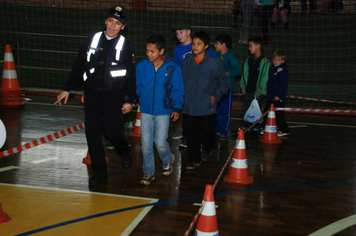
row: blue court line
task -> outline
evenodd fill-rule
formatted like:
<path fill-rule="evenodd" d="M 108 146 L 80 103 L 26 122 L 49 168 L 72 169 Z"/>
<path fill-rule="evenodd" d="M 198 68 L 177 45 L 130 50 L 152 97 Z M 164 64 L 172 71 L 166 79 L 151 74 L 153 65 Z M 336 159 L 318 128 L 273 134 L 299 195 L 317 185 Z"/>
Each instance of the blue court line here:
<path fill-rule="evenodd" d="M 41 232 L 63 226 L 96 218 L 98 217 L 110 215 L 131 210 L 153 206 L 166 204 L 194 199 L 201 199 L 204 195 L 196 195 L 196 196 L 167 200 L 161 201 L 154 203 L 144 204 L 136 206 L 105 212 L 93 215 L 72 220 L 52 225 L 19 234 L 16 236 L 24 236 L 33 234 Z M 271 186 L 255 188 L 238 190 L 228 191 L 215 193 L 214 195 L 225 195 L 243 192 L 248 192 L 266 190 L 273 190 L 286 188 L 307 187 L 323 186 L 332 185 L 341 185 L 356 184 L 356 181 L 339 181 L 337 182 L 327 182 L 313 183 L 293 184 L 289 185 Z"/>

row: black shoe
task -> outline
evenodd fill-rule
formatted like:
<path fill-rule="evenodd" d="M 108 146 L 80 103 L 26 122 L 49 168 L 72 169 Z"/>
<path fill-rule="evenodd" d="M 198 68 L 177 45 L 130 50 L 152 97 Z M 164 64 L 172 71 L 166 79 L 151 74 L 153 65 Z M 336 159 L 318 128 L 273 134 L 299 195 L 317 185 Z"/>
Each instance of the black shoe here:
<path fill-rule="evenodd" d="M 275 27 L 276 23 L 271 22 L 270 28 L 277 28 Z"/>
<path fill-rule="evenodd" d="M 130 153 L 128 153 L 121 155 L 122 160 L 121 158 L 121 160 L 122 168 L 125 169 L 130 169 L 132 164 L 132 160 L 131 155 Z"/>
<path fill-rule="evenodd" d="M 107 181 L 107 175 L 104 175 L 94 174 L 94 176 L 89 179 L 89 186 L 95 186 L 100 184 L 108 182 Z"/>
<path fill-rule="evenodd" d="M 209 151 L 204 151 L 202 155 L 202 158 L 200 158 L 204 161 L 209 161 L 211 158 L 211 152 Z"/>
<path fill-rule="evenodd" d="M 199 163 L 189 162 L 186 167 L 186 169 L 191 170 L 192 170 L 199 166 L 200 165 L 200 161 Z"/>
<path fill-rule="evenodd" d="M 182 140 L 180 144 L 179 143 L 179 147 L 182 147 L 187 148 L 187 145 L 186 140 Z"/>
<path fill-rule="evenodd" d="M 288 22 L 287 22 L 285 23 L 284 24 L 284 29 L 290 29 Z"/>

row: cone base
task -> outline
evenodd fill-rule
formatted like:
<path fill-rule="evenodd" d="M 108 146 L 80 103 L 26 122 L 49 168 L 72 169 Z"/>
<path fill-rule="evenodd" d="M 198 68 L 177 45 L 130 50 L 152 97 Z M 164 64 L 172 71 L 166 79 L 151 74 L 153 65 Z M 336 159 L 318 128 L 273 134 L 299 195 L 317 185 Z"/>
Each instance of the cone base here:
<path fill-rule="evenodd" d="M 141 135 L 139 134 L 137 134 L 133 132 L 133 133 L 130 134 L 131 137 L 141 137 Z"/>
<path fill-rule="evenodd" d="M 91 164 L 91 159 L 87 157 L 85 157 L 84 159 L 83 157 L 82 163 L 87 165 L 91 165 L 92 163 Z M 108 165 L 109 161 L 109 159 L 107 156 L 106 158 L 106 162 Z"/>
<path fill-rule="evenodd" d="M 258 139 L 258 141 L 269 144 L 279 144 L 284 142 L 280 140 L 279 139 L 275 140 L 268 140 L 262 139 Z"/>
<path fill-rule="evenodd" d="M 3 223 L 5 223 L 11 220 L 11 218 L 8 214 L 7 215 L 4 211 L 1 216 L 0 214 L 0 224 Z"/>
<path fill-rule="evenodd" d="M 224 182 L 225 181 L 229 183 L 234 183 L 245 184 L 249 184 L 253 183 L 253 178 L 251 176 L 247 176 L 249 177 L 245 179 L 233 179 L 228 176 L 225 176 L 224 178 Z"/>

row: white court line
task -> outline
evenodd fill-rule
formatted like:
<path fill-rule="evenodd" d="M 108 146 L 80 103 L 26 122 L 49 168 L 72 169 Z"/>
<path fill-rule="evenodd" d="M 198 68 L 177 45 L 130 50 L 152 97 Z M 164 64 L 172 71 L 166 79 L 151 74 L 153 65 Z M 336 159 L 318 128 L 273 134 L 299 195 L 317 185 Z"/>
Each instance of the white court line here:
<path fill-rule="evenodd" d="M 289 126 L 289 128 L 304 128 L 309 126 L 306 125 L 292 125 L 294 126 Z"/>
<path fill-rule="evenodd" d="M 3 172 L 14 169 L 18 169 L 18 167 L 14 166 L 10 166 L 6 167 L 0 168 L 0 172 Z"/>
<path fill-rule="evenodd" d="M 308 235 L 310 236 L 330 236 L 335 234 L 351 226 L 356 224 L 356 215 L 351 215 L 353 216 L 350 216 L 335 222 L 329 225 L 318 230 L 311 234 Z"/>
<path fill-rule="evenodd" d="M 54 160 L 58 160 L 58 157 L 48 157 L 50 158 L 45 158 L 38 160 L 31 161 L 30 163 L 34 164 L 38 164 L 51 161 Z"/>

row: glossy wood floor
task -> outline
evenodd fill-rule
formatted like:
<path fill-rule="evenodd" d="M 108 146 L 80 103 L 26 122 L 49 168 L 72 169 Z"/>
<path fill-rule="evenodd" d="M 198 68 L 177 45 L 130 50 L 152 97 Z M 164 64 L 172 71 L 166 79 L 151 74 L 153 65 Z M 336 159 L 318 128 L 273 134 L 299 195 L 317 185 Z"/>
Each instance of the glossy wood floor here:
<path fill-rule="evenodd" d="M 230 184 L 222 180 L 215 190 L 215 201 L 220 235 L 308 235 L 320 229 L 319 235 L 348 235 L 356 235 L 355 217 L 356 213 L 356 117 L 285 114 L 291 129 L 291 135 L 283 139 L 283 143 L 278 145 L 263 145 L 258 140 L 260 134 L 249 132 L 245 133 L 246 150 L 250 175 L 253 179 L 253 183 L 248 185 Z M 0 183 L 26 185 L 126 195 L 160 199 L 130 235 L 184 235 L 198 209 L 193 203 L 201 203 L 206 184 L 214 184 L 236 141 L 236 132 L 241 122 L 239 111 L 234 111 L 231 120 L 231 133 L 228 142 L 220 142 L 217 138 L 212 160 L 191 171 L 185 169 L 187 158 L 186 149 L 179 148 L 181 129 L 181 121 L 171 124 L 169 139 L 172 151 L 176 157 L 173 174 L 167 177 L 162 175 L 161 170 L 162 165 L 156 157 L 156 180 L 149 186 L 140 186 L 139 181 L 142 176 L 142 157 L 140 149 L 140 139 L 130 137 L 131 129 L 125 129 L 130 144 L 134 162 L 131 170 L 123 170 L 120 165 L 120 158 L 109 142 L 105 140 L 107 157 L 111 160 L 108 165 L 109 175 L 108 183 L 88 189 L 88 177 L 91 173 L 90 166 L 82 164 L 82 159 L 86 156 L 87 148 L 83 130 L 74 133 L 56 140 L 0 159 L 0 169 L 10 166 L 18 168 L 0 172 Z M 33 96 L 25 96 L 32 99 L 25 105 L 18 108 L 0 107 L 0 117 L 7 129 L 7 141 L 0 151 L 7 150 L 83 122 L 83 106 L 78 99 L 70 99 L 67 106 L 59 107 L 52 105 L 55 97 Z M 125 122 L 134 121 L 136 117 L 136 112 L 125 116 Z"/>

